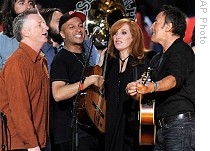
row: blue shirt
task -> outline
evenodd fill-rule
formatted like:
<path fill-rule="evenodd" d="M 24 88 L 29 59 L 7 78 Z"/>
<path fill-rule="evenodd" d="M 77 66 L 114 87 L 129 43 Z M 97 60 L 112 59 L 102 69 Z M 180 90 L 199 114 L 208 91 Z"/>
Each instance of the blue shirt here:
<path fill-rule="evenodd" d="M 3 66 L 5 63 L 5 62 L 10 55 L 19 47 L 19 43 L 16 39 L 16 38 L 13 37 L 11 38 L 6 35 L 4 35 L 1 31 L 0 36 L 0 70 L 2 70 Z"/>
<path fill-rule="evenodd" d="M 47 41 L 42 47 L 41 49 L 42 51 L 45 55 L 46 61 L 47 59 L 48 72 L 50 72 L 51 66 L 52 61 L 56 53 L 55 54 L 56 50 L 54 49 L 57 49 L 53 47 L 52 44 L 48 43 Z"/>
<path fill-rule="evenodd" d="M 94 66 L 97 65 L 97 64 L 99 60 L 100 55 L 99 54 L 97 48 L 93 45 L 92 47 L 92 51 L 90 57 L 89 64 L 90 66 Z M 91 44 L 92 44 L 90 39 L 86 40 L 84 40 L 83 45 L 83 46 L 85 50 L 86 56 L 88 56 L 88 52 L 90 51 Z"/>

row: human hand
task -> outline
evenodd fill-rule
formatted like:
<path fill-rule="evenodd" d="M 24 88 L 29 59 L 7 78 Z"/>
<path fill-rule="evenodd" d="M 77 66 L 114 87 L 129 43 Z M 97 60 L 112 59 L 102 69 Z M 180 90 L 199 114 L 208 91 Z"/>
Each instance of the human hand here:
<path fill-rule="evenodd" d="M 104 83 L 104 79 L 103 76 L 97 75 L 93 75 L 89 76 L 93 79 L 93 84 L 98 87 L 102 87 L 103 83 Z"/>
<path fill-rule="evenodd" d="M 40 147 L 38 145 L 37 147 L 27 149 L 29 150 L 27 151 L 41 151 Z"/>
<path fill-rule="evenodd" d="M 131 82 L 127 84 L 126 89 L 126 93 L 131 96 L 133 96 L 137 94 L 137 82 L 135 81 L 136 82 Z"/>
<path fill-rule="evenodd" d="M 141 94 L 143 94 L 152 93 L 154 90 L 154 82 L 147 82 L 146 84 L 142 84 L 141 80 L 140 82 L 137 82 L 137 92 Z"/>
<path fill-rule="evenodd" d="M 107 48 L 102 49 L 104 50 L 97 50 L 100 51 L 100 57 L 97 65 L 101 67 L 103 64 L 105 57 L 107 49 Z"/>

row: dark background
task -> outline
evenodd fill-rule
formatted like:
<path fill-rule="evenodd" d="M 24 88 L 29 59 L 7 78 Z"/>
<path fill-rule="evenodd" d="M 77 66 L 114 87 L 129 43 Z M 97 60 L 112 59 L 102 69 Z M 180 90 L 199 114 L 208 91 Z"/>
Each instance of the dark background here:
<path fill-rule="evenodd" d="M 158 11 L 159 8 L 164 4 L 170 4 L 174 6 L 176 6 L 182 10 L 188 17 L 195 16 L 195 0 L 136 0 L 136 5 L 138 13 L 139 12 L 143 15 L 144 15 L 148 16 L 153 22 L 154 17 L 157 15 Z M 36 3 L 39 4 L 44 8 L 51 7 L 55 7 L 59 8 L 63 10 L 63 12 L 66 12 L 70 10 L 73 10 L 75 5 L 79 0 L 36 0 Z M 0 0 L 0 8 L 2 4 L 2 2 L 5 0 Z M 98 1 L 100 0 L 96 0 Z"/>
<path fill-rule="evenodd" d="M 150 19 L 152 23 L 159 11 L 159 9 L 162 5 L 167 4 L 169 4 L 177 7 L 181 9 L 187 16 L 188 17 L 192 17 L 192 19 L 195 15 L 195 0 L 135 0 L 137 9 L 137 12 L 140 12 L 141 16 L 141 19 L 143 19 L 143 16 L 148 16 Z M 36 4 L 38 4 L 42 6 L 42 8 L 55 7 L 60 8 L 63 12 L 64 13 L 68 11 L 73 10 L 75 9 L 75 5 L 78 1 L 82 1 L 80 0 L 36 0 Z M 191 34 L 193 29 L 192 29 L 194 25 L 194 21 L 192 20 L 188 27 L 186 31 L 185 42 L 190 43 L 191 41 Z M 159 46 L 154 45 L 153 48 L 154 46 L 153 50 L 158 51 L 160 50 Z M 5 0 L 0 0 L 0 8 L 2 4 L 2 2 Z M 97 8 L 93 8 L 91 9 L 99 10 L 99 8 L 95 7 Z M 119 0 L 112 0 L 112 2 L 117 1 L 121 1 Z M 99 2 L 102 0 L 97 0 L 95 1 Z M 1 22 L 1 14 L 0 16 L 0 24 Z M 0 27 L 0 31 L 2 30 Z"/>
<path fill-rule="evenodd" d="M 138 12 L 139 11 L 144 11 L 147 16 L 151 17 L 157 14 L 158 9 L 164 4 L 170 4 L 178 7 L 189 16 L 194 16 L 195 14 L 195 0 L 136 0 L 136 4 Z M 35 0 L 44 7 L 57 7 L 61 8 L 64 12 L 74 9 L 74 4 L 79 0 Z"/>
<path fill-rule="evenodd" d="M 136 0 L 136 5 L 138 9 L 138 11 L 143 8 L 145 12 L 148 16 L 152 16 L 157 14 L 157 10 L 164 4 L 170 4 L 178 7 L 189 16 L 194 16 L 195 14 L 195 0 Z M 56 7 L 60 8 L 65 12 L 74 9 L 74 4 L 79 0 L 36 0 L 37 3 L 42 5 L 44 7 Z M 2 4 L 3 0 L 0 0 L 0 5 Z"/>

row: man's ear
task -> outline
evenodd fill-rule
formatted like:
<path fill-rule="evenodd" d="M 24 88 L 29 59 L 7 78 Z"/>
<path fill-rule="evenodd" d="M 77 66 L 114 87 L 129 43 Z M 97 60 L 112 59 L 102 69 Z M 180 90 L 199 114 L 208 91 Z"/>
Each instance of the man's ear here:
<path fill-rule="evenodd" d="M 172 30 L 172 23 L 167 23 L 166 26 L 166 30 L 167 32 Z"/>
<path fill-rule="evenodd" d="M 30 36 L 30 32 L 28 28 L 23 28 L 22 31 L 22 35 L 25 37 L 29 37 Z"/>
<path fill-rule="evenodd" d="M 63 39 L 65 38 L 65 35 L 61 29 L 60 34 Z"/>

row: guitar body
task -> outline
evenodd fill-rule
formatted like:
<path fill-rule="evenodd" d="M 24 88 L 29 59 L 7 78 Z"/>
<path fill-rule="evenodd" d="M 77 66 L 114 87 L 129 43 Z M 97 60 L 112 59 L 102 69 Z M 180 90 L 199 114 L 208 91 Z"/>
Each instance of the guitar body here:
<path fill-rule="evenodd" d="M 89 128 L 94 126 L 94 124 L 89 117 L 88 112 L 87 114 L 86 103 L 87 105 L 86 101 L 87 103 L 86 98 L 86 93 L 87 95 L 86 91 L 83 91 L 80 95 L 79 101 L 78 101 L 77 116 L 77 120 L 80 125 L 83 125 L 83 127 Z"/>
<path fill-rule="evenodd" d="M 103 92 L 97 87 L 93 85 L 91 85 L 81 93 L 79 102 L 78 113 L 78 119 L 79 123 L 88 126 L 95 126 L 100 132 L 105 133 L 105 118 L 106 106 L 106 102 L 103 96 Z M 100 75 L 102 71 L 100 67 L 98 66 L 93 67 L 95 68 L 88 68 L 88 70 L 87 71 L 89 75 L 91 75 L 95 74 Z"/>
<path fill-rule="evenodd" d="M 106 102 L 104 98 L 103 98 L 101 94 L 100 89 L 99 89 L 93 85 L 92 84 L 91 89 L 90 87 L 86 96 L 86 109 L 88 113 L 89 117 L 98 129 L 100 132 L 105 133 L 105 118 L 106 106 Z"/>
<path fill-rule="evenodd" d="M 155 143 L 156 133 L 156 129 L 154 117 L 154 103 L 150 104 L 140 104 L 140 118 L 139 137 L 139 144 L 142 145 L 154 145 Z"/>

